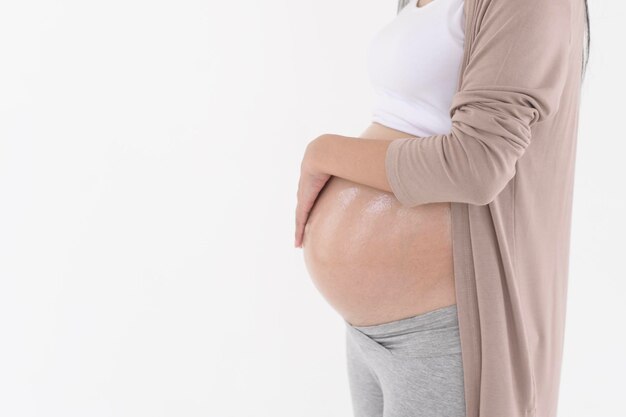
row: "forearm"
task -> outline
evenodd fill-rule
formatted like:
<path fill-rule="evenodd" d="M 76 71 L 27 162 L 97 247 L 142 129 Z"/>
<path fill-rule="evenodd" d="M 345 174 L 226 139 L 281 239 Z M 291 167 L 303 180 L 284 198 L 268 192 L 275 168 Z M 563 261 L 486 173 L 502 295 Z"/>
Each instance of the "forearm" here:
<path fill-rule="evenodd" d="M 385 191 L 392 192 L 385 170 L 385 157 L 390 141 L 382 139 L 369 139 L 350 137 L 332 134 L 323 134 L 309 145 L 310 163 L 317 171 L 339 177 Z"/>

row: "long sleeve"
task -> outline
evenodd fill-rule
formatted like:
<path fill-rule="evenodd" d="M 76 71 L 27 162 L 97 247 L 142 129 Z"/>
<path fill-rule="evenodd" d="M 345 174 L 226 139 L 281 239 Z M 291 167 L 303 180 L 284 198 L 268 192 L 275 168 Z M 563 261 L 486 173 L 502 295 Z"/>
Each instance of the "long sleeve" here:
<path fill-rule="evenodd" d="M 483 18 L 476 30 L 460 87 L 453 97 L 450 109 L 451 129 L 449 133 L 423 137 L 398 138 L 390 142 L 385 159 L 386 174 L 394 195 L 405 207 L 435 202 L 460 202 L 482 205 L 490 203 L 514 176 L 517 162 L 531 142 L 531 128 L 537 123 L 547 120 L 557 111 L 567 76 L 571 39 L 571 5 L 569 1 L 553 0 L 492 0 L 486 7 Z"/>

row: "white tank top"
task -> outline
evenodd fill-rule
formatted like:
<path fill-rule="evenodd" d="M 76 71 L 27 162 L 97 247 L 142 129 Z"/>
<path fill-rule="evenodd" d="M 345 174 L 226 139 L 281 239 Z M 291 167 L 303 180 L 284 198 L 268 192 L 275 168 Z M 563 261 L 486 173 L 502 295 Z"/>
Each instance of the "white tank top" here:
<path fill-rule="evenodd" d="M 418 137 L 450 133 L 451 121 L 449 110 L 453 96 L 456 91 L 463 52 L 465 22 L 463 0 L 433 0 L 421 7 L 416 6 L 418 0 L 410 0 L 393 19 L 372 38 L 367 50 L 367 64 L 369 76 L 375 92 L 375 98 L 371 120 Z"/>

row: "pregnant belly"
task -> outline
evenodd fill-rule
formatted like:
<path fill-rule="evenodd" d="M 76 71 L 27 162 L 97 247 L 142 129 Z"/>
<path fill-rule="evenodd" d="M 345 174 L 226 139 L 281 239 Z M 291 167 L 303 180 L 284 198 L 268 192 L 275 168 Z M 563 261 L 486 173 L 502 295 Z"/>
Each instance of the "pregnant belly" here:
<path fill-rule="evenodd" d="M 337 177 L 331 177 L 315 202 L 305 227 L 302 248 L 306 267 L 316 287 L 334 309 L 349 323 L 359 326 L 378 324 L 412 316 L 455 303 L 451 234 L 450 203 L 432 203 L 409 208 L 402 206 L 393 194 Z M 380 132 L 382 126 L 377 124 L 378 138 L 385 138 Z"/>

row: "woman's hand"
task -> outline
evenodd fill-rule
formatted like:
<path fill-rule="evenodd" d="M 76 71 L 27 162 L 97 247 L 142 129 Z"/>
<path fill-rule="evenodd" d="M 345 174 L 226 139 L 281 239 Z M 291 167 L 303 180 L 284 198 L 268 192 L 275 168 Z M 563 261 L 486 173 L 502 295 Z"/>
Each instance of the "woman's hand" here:
<path fill-rule="evenodd" d="M 331 175 L 319 171 L 316 162 L 320 156 L 316 152 L 322 135 L 312 141 L 308 144 L 301 164 L 301 170 L 297 194 L 297 203 L 295 221 L 296 219 L 295 242 L 295 248 L 301 248 L 303 239 L 304 229 L 310 212 L 321 190 L 330 178 Z"/>

